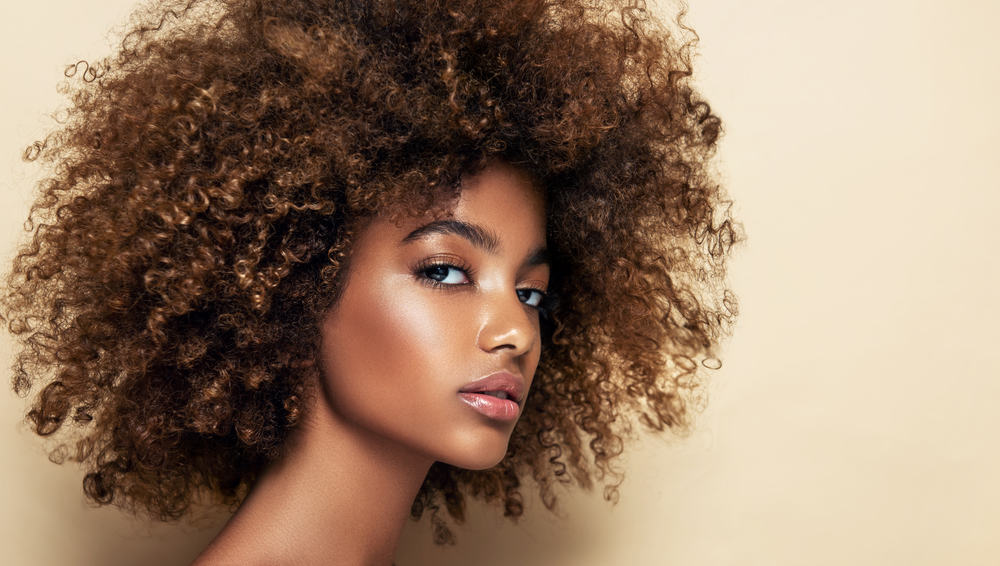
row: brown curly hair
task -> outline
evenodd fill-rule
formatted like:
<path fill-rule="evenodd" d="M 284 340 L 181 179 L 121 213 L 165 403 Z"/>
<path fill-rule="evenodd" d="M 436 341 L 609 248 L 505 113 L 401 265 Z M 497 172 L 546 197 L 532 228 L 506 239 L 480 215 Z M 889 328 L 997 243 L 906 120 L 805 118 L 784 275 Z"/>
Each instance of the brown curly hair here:
<path fill-rule="evenodd" d="M 708 165 L 722 125 L 690 84 L 693 33 L 681 23 L 672 32 L 640 2 L 565 0 L 296 0 L 194 0 L 151 4 L 137 14 L 117 53 L 103 61 L 70 65 L 71 105 L 59 129 L 26 150 L 26 158 L 51 165 L 26 222 L 30 237 L 15 257 L 0 304 L 3 320 L 22 345 L 13 367 L 13 388 L 22 395 L 36 389 L 28 416 L 37 435 L 66 434 L 51 456 L 85 463 L 84 491 L 95 503 L 111 503 L 164 520 L 179 518 L 201 494 L 235 505 L 299 421 L 317 349 L 318 321 L 338 298 L 355 233 L 375 215 L 399 215 L 447 206 L 459 194 L 459 179 L 497 158 L 533 173 L 545 192 L 555 303 L 543 322 L 543 351 L 531 392 L 502 464 L 481 472 L 434 464 L 411 508 L 415 518 L 442 505 L 461 522 L 465 494 L 500 503 L 508 518 L 522 515 L 521 480 L 531 476 L 549 510 L 556 508 L 555 484 L 605 482 L 605 497 L 613 500 L 622 475 L 612 466 L 636 418 L 650 429 L 685 429 L 699 397 L 700 363 L 715 368 L 717 340 L 730 330 L 737 303 L 724 284 L 725 260 L 741 232 Z M 442 519 L 432 514 L 439 541 L 451 536 Z"/>

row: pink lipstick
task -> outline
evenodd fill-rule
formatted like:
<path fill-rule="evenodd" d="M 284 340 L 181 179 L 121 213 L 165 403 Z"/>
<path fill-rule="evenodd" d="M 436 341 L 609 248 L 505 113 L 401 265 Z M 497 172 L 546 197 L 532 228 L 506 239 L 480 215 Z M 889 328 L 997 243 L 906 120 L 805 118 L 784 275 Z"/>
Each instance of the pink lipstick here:
<path fill-rule="evenodd" d="M 458 394 L 463 401 L 482 414 L 492 419 L 508 421 L 516 420 L 520 413 L 520 406 L 524 396 L 525 385 L 524 379 L 505 371 L 501 371 L 486 376 L 470 383 L 461 389 Z"/>

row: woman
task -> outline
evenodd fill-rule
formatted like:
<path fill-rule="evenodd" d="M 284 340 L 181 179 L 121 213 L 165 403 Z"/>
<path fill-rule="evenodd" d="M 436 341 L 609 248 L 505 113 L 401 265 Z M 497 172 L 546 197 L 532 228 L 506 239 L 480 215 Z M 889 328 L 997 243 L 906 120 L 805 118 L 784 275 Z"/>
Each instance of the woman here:
<path fill-rule="evenodd" d="M 430 511 L 440 543 L 453 536 L 437 512 L 441 505 L 460 522 L 466 494 L 499 503 L 508 518 L 522 515 L 520 481 L 533 477 L 548 508 L 555 508 L 554 483 L 603 481 L 610 500 L 620 479 L 611 466 L 634 419 L 655 430 L 686 427 L 701 362 L 712 367 L 716 343 L 731 321 L 736 305 L 722 284 L 725 256 L 737 237 L 720 189 L 706 170 L 721 124 L 690 86 L 689 46 L 678 43 L 642 6 L 586 2 L 376 2 L 198 0 L 151 5 L 110 60 L 69 69 L 82 80 L 62 129 L 30 148 L 27 156 L 53 165 L 30 214 L 31 239 L 15 258 L 3 299 L 3 319 L 23 345 L 14 367 L 14 390 L 36 392 L 28 416 L 37 434 L 65 439 L 55 454 L 86 465 L 84 489 L 89 498 L 175 520 L 201 497 L 240 507 L 197 564 L 307 563 L 388 564 L 406 516 Z"/>

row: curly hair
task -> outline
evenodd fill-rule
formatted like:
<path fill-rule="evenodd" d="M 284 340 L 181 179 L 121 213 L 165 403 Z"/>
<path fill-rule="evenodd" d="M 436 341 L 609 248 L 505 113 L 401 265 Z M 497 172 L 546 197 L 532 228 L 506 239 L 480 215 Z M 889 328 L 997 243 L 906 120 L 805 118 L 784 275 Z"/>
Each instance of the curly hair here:
<path fill-rule="evenodd" d="M 673 32 L 639 2 L 579 0 L 296 0 L 193 0 L 155 3 L 138 12 L 116 53 L 100 61 L 69 66 L 71 104 L 59 128 L 27 149 L 24 157 L 50 165 L 25 224 L 29 236 L 14 259 L 0 303 L 2 319 L 21 345 L 13 367 L 13 390 L 32 397 L 28 419 L 37 434 L 61 439 L 50 457 L 84 463 L 86 496 L 164 520 L 180 518 L 204 494 L 231 505 L 237 504 L 301 418 L 317 348 L 318 320 L 339 298 L 355 233 L 371 218 L 441 208 L 459 195 L 459 179 L 499 159 L 533 173 L 544 190 L 556 304 L 543 322 L 542 354 L 526 406 L 500 465 L 480 472 L 434 463 L 411 509 L 415 519 L 430 509 L 439 543 L 452 536 L 437 512 L 443 504 L 454 520 L 463 521 L 465 495 L 497 503 L 511 519 L 523 514 L 521 481 L 533 477 L 546 507 L 556 509 L 556 484 L 604 482 L 605 498 L 614 500 L 623 475 L 613 466 L 636 419 L 649 429 L 685 431 L 702 400 L 702 365 L 716 368 L 718 340 L 731 330 L 737 302 L 724 283 L 726 257 L 742 234 L 710 166 L 722 123 L 691 85 L 691 50 L 697 38 L 681 21 Z"/>

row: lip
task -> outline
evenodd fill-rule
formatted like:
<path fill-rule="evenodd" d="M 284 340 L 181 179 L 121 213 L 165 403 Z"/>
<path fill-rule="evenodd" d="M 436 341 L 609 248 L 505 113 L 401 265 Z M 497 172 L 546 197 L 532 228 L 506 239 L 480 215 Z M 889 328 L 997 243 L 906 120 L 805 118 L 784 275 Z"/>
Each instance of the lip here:
<path fill-rule="evenodd" d="M 498 371 L 475 380 L 460 389 L 460 393 L 474 393 L 491 391 L 494 392 L 505 392 L 516 404 L 520 405 L 523 399 L 525 387 L 525 382 L 523 378 L 506 371 Z"/>
<path fill-rule="evenodd" d="M 458 393 L 461 399 L 479 412 L 490 418 L 500 420 L 514 420 L 519 416 L 526 386 L 523 378 L 506 371 L 499 371 L 475 380 L 463 387 Z M 503 399 L 487 394 L 487 392 L 505 392 L 510 399 Z"/>

